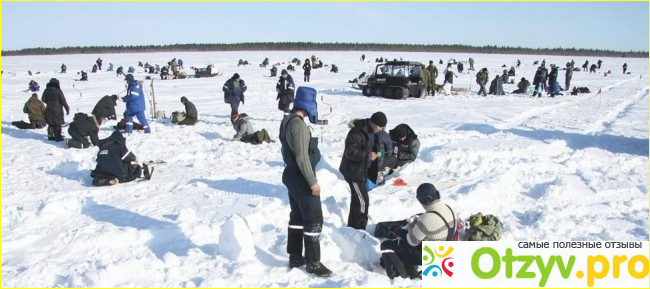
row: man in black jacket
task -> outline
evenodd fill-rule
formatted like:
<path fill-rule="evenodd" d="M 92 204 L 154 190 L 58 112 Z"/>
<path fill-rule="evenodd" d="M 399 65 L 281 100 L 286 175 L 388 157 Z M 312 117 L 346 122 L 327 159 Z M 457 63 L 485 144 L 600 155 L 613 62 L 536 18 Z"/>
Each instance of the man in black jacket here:
<path fill-rule="evenodd" d="M 122 134 L 116 130 L 107 138 L 99 141 L 99 151 L 97 155 L 97 167 L 90 173 L 93 178 L 93 186 L 105 186 L 132 181 L 141 176 L 141 167 L 136 161 L 136 157 L 126 146 L 126 140 Z"/>
<path fill-rule="evenodd" d="M 410 127 L 406 124 L 400 124 L 388 132 L 397 149 L 397 153 L 390 157 L 386 158 L 383 166 L 391 168 L 391 174 L 393 169 L 414 161 L 417 157 L 419 152 L 420 144 L 418 137 Z"/>
<path fill-rule="evenodd" d="M 180 125 L 194 125 L 198 120 L 198 115 L 197 110 L 194 104 L 188 100 L 184 95 L 182 98 L 181 96 L 181 103 L 185 105 L 185 116 L 186 118 L 178 123 Z"/>
<path fill-rule="evenodd" d="M 343 175 L 350 186 L 351 194 L 351 206 L 348 221 L 348 226 L 358 229 L 365 229 L 368 221 L 368 216 L 369 198 L 366 185 L 366 179 L 371 163 L 381 156 L 372 150 L 376 147 L 377 135 L 387 124 L 387 116 L 382 112 L 376 112 L 369 119 L 355 120 L 350 123 L 350 130 L 345 141 L 345 147 L 339 170 Z"/>
<path fill-rule="evenodd" d="M 84 149 L 90 147 L 90 143 L 95 146 L 99 146 L 98 130 L 99 132 L 99 124 L 94 115 L 90 116 L 83 113 L 76 113 L 73 120 L 69 127 L 68 132 L 71 138 L 67 142 L 67 148 L 75 148 Z M 89 137 L 91 142 L 87 141 Z"/>
<path fill-rule="evenodd" d="M 294 99 L 295 84 L 291 76 L 285 68 L 281 72 L 281 76 L 278 81 L 276 85 L 276 90 L 278 94 L 276 98 L 278 101 L 278 109 L 284 112 L 285 115 L 288 115 L 290 111 L 290 106 Z"/>
<path fill-rule="evenodd" d="M 223 87 L 224 97 L 224 102 L 230 104 L 231 108 L 231 115 L 237 113 L 238 113 L 238 108 L 240 104 L 244 104 L 244 92 L 248 89 L 243 79 L 240 79 L 239 73 L 235 73 L 230 79 L 225 82 Z"/>
<path fill-rule="evenodd" d="M 113 95 L 109 96 L 107 95 L 100 99 L 92 111 L 92 115 L 94 115 L 97 121 L 101 125 L 104 119 L 111 120 L 116 120 L 116 113 L 115 108 L 117 104 L 117 95 Z"/>

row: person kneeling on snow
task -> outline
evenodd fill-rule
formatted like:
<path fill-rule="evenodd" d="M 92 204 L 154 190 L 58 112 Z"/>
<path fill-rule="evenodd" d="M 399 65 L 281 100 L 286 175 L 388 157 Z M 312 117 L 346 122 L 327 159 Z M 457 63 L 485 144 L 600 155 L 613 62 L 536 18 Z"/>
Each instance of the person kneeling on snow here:
<path fill-rule="evenodd" d="M 89 116 L 83 113 L 77 113 L 74 117 L 73 122 L 69 126 L 68 133 L 72 139 L 68 139 L 67 144 L 67 148 L 73 148 L 84 149 L 90 147 L 91 142 L 93 146 L 98 146 L 99 142 L 98 133 L 100 124 L 99 123 L 94 115 Z M 90 138 L 90 142 L 89 143 L 88 138 Z"/>
<path fill-rule="evenodd" d="M 15 121 L 11 124 L 21 129 L 39 129 L 47 126 L 45 119 L 45 106 L 43 102 L 39 99 L 37 94 L 33 93 L 29 99 L 25 104 L 23 109 L 24 113 L 27 113 L 30 122 L 28 123 L 24 121 Z"/>
<path fill-rule="evenodd" d="M 270 137 L 268 133 L 265 129 L 255 132 L 252 124 L 249 119 L 249 116 L 245 113 L 239 114 L 234 112 L 231 116 L 231 120 L 234 130 L 237 132 L 231 141 L 241 141 L 247 143 L 256 144 L 260 144 L 264 142 L 273 143 L 276 141 L 270 139 Z"/>
<path fill-rule="evenodd" d="M 126 140 L 122 134 L 116 130 L 107 138 L 99 141 L 99 151 L 97 155 L 97 167 L 90 173 L 93 178 L 93 186 L 106 186 L 133 181 L 141 176 L 142 168 L 136 161 L 136 157 L 126 146 Z"/>
<path fill-rule="evenodd" d="M 423 183 L 417 188 L 416 198 L 425 210 L 422 214 L 413 216 L 410 221 L 384 222 L 378 224 L 374 233 L 375 237 L 394 238 L 381 243 L 380 247 L 382 255 L 380 259 L 381 265 L 386 271 L 389 278 L 394 278 L 398 276 L 405 278 L 422 278 L 417 268 L 422 262 L 422 241 L 453 241 L 456 231 L 456 218 L 452 209 L 440 200 L 440 194 L 433 184 Z"/>

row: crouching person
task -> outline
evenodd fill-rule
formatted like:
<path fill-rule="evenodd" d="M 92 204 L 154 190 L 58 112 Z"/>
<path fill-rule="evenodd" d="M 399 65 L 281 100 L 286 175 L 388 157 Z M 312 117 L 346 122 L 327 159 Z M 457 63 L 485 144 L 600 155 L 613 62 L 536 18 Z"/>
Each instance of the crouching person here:
<path fill-rule="evenodd" d="M 271 139 L 267 131 L 263 129 L 259 131 L 255 131 L 249 117 L 246 113 L 239 114 L 234 112 L 231 116 L 231 120 L 233 127 L 236 132 L 235 136 L 230 141 L 241 141 L 247 143 L 256 144 L 260 144 L 264 142 L 270 143 L 274 143 L 275 141 Z"/>
<path fill-rule="evenodd" d="M 99 145 L 99 140 L 98 136 L 99 128 L 100 124 L 99 123 L 94 115 L 89 116 L 83 113 L 77 113 L 74 117 L 73 122 L 69 125 L 68 133 L 72 139 L 68 139 L 67 144 L 67 148 L 73 148 L 84 149 L 90 147 L 90 144 L 97 146 Z M 88 138 L 91 138 L 89 143 Z"/>
<path fill-rule="evenodd" d="M 141 176 L 142 171 L 141 167 L 136 160 L 136 156 L 126 148 L 126 140 L 120 131 L 115 130 L 108 138 L 99 141 L 99 151 L 97 155 L 97 167 L 90 173 L 93 178 L 93 186 L 106 186 L 133 181 Z"/>
<path fill-rule="evenodd" d="M 28 117 L 30 122 L 28 123 L 24 121 L 15 121 L 11 124 L 21 129 L 39 129 L 47 126 L 45 119 L 45 106 L 43 102 L 39 99 L 37 94 L 33 93 L 24 106 L 23 111 L 28 114 Z"/>
<path fill-rule="evenodd" d="M 198 119 L 198 115 L 197 110 L 194 104 L 188 100 L 184 95 L 182 98 L 181 96 L 181 102 L 185 107 L 185 119 L 182 119 L 184 120 L 178 122 L 179 125 L 195 125 Z"/>
<path fill-rule="evenodd" d="M 389 131 L 390 138 L 394 143 L 395 147 L 397 147 L 396 154 L 387 157 L 384 163 L 384 167 L 390 167 L 388 174 L 392 174 L 393 171 L 399 167 L 412 162 L 416 160 L 419 153 L 420 143 L 418 137 L 410 126 L 406 124 L 400 124 L 393 129 Z"/>
<path fill-rule="evenodd" d="M 399 276 L 405 278 L 422 278 L 417 268 L 422 263 L 422 241 L 450 241 L 454 239 L 456 228 L 455 214 L 451 208 L 440 200 L 440 195 L 435 186 L 429 183 L 423 183 L 417 189 L 416 198 L 425 210 L 423 214 L 413 216 L 411 221 L 378 223 L 375 233 L 376 237 L 395 238 L 381 243 L 380 247 L 382 255 L 380 260 L 381 266 L 385 268 L 387 274 L 390 279 Z M 392 224 L 391 228 L 387 228 L 386 224 Z"/>

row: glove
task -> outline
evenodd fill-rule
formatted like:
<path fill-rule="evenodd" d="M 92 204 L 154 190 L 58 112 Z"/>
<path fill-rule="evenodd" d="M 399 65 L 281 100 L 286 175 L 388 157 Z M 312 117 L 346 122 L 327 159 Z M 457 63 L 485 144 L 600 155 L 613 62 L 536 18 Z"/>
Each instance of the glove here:
<path fill-rule="evenodd" d="M 383 154 L 382 152 L 378 152 L 376 153 L 377 157 L 377 158 L 381 158 Z"/>
<path fill-rule="evenodd" d="M 407 240 L 407 236 L 408 232 L 406 229 L 401 228 L 397 233 L 401 239 L 402 238 L 403 240 Z"/>
<path fill-rule="evenodd" d="M 69 110 L 66 110 L 66 115 L 69 115 Z"/>
<path fill-rule="evenodd" d="M 244 106 L 244 101 L 245 103 L 244 99 L 241 99 L 242 106 L 243 104 Z"/>

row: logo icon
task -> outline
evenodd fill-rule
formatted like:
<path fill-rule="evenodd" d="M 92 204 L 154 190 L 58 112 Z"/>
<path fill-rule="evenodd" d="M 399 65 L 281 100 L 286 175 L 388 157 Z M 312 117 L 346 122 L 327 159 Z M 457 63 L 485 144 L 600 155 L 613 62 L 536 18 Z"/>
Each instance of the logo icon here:
<path fill-rule="evenodd" d="M 422 266 L 425 267 L 423 272 L 423 276 L 440 277 L 444 274 L 450 277 L 454 274 L 451 269 L 454 265 L 453 261 L 453 257 L 449 257 L 454 249 L 451 245 L 445 251 L 445 246 L 439 246 L 433 250 L 425 245 L 423 249 Z M 437 260 L 441 260 L 440 265 L 435 264 Z"/>

